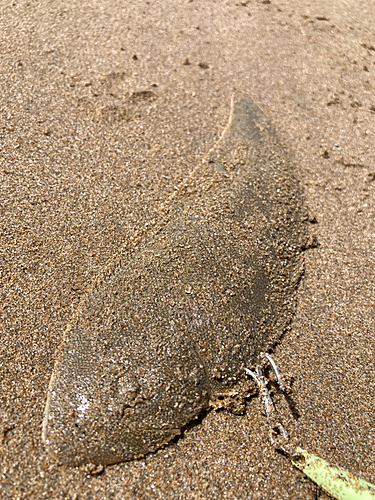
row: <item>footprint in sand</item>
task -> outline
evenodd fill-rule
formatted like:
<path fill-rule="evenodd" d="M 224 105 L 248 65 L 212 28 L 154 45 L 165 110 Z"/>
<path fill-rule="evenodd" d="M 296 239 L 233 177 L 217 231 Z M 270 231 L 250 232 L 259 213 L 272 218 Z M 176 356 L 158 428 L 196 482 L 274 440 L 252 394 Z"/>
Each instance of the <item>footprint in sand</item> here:
<path fill-rule="evenodd" d="M 60 462 L 71 465 L 90 463 L 105 465 L 140 457 L 170 441 L 205 408 L 240 404 L 248 393 L 250 383 L 243 368 L 255 363 L 260 352 L 270 349 L 280 337 L 292 319 L 296 286 L 300 278 L 306 219 L 297 182 L 285 149 L 279 144 L 273 128 L 259 108 L 247 97 L 239 95 L 233 99 L 230 119 L 221 139 L 205 160 L 182 185 L 157 223 L 139 242 L 131 257 L 117 257 L 84 300 L 69 328 L 50 383 L 43 427 L 43 438 L 48 452 Z"/>

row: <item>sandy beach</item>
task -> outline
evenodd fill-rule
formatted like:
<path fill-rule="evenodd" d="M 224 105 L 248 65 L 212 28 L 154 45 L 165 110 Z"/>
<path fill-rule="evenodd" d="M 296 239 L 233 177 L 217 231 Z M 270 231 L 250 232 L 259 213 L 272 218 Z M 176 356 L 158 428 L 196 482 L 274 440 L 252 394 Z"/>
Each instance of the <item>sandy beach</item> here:
<path fill-rule="evenodd" d="M 42 440 L 42 423 L 50 379 L 69 323 L 98 278 L 121 249 L 131 244 L 139 229 L 154 225 L 161 208 L 215 146 L 227 124 L 234 93 L 249 95 L 271 121 L 295 165 L 309 219 L 310 243 L 304 253 L 304 273 L 298 288 L 295 318 L 271 354 L 290 389 L 290 405 L 275 389 L 275 400 L 290 436 L 290 446 L 300 446 L 375 484 L 375 378 L 374 307 L 375 187 L 375 3 L 358 0 L 310 1 L 274 0 L 182 1 L 158 0 L 143 1 L 95 0 L 87 1 L 12 1 L 0 5 L 0 138 L 1 295 L 0 344 L 0 497 L 6 499 L 242 499 L 314 499 L 327 497 L 270 444 L 268 424 L 260 398 L 249 397 L 243 416 L 225 410 L 205 412 L 172 443 L 138 460 L 102 467 L 60 465 L 47 453 Z"/>

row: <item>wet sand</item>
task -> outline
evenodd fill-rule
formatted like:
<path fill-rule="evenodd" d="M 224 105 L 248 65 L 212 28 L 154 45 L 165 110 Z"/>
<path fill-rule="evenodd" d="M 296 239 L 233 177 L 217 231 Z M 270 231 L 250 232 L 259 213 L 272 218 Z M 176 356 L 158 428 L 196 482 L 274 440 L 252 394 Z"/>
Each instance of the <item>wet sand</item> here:
<path fill-rule="evenodd" d="M 250 399 L 243 417 L 224 411 L 207 413 L 178 440 L 138 461 L 110 466 L 94 477 L 89 468 L 60 466 L 46 453 L 40 435 L 49 380 L 66 328 L 81 300 L 121 245 L 131 242 L 139 227 L 152 224 L 161 206 L 215 144 L 226 125 L 233 91 L 248 93 L 269 116 L 293 157 L 310 216 L 310 231 L 319 246 L 305 250 L 305 273 L 298 290 L 297 312 L 292 325 L 273 353 L 283 377 L 291 382 L 293 414 L 280 396 L 275 395 L 293 442 L 374 483 L 375 465 L 372 452 L 375 440 L 374 393 L 374 218 L 375 162 L 374 139 L 375 5 L 364 2 L 257 2 L 131 2 L 100 1 L 83 4 L 76 2 L 13 2 L 1 7 L 1 129 L 2 151 L 0 158 L 1 194 L 1 377 L 0 424 L 2 432 L 0 474 L 2 498 L 315 498 L 315 487 L 270 445 L 264 411 L 258 398 Z"/>

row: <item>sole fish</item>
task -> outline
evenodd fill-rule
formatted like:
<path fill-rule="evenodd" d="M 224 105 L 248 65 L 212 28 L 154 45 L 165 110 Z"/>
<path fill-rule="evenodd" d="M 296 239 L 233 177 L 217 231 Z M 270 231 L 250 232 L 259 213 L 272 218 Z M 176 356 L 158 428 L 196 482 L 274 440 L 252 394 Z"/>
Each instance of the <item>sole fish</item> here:
<path fill-rule="evenodd" d="M 167 443 L 206 408 L 224 405 L 235 398 L 240 402 L 248 394 L 249 386 L 244 367 L 255 363 L 260 352 L 270 349 L 283 333 L 293 317 L 296 287 L 300 277 L 306 218 L 298 185 L 287 152 L 277 139 L 274 129 L 264 114 L 248 96 L 236 95 L 233 99 L 229 122 L 221 138 L 205 159 L 179 188 L 176 195 L 161 210 L 160 220 L 135 242 L 131 251 L 123 251 L 105 271 L 92 290 L 83 300 L 80 309 L 69 327 L 51 379 L 43 424 L 43 439 L 48 452 L 61 463 L 72 465 L 88 463 L 107 465 L 140 457 Z"/>

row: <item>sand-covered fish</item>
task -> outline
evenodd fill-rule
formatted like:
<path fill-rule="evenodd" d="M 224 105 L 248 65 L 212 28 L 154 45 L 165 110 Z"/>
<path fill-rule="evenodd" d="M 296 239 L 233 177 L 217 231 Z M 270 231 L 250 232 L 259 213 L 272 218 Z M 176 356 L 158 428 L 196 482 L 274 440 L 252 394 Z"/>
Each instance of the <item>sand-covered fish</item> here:
<path fill-rule="evenodd" d="M 180 187 L 177 193 L 161 211 L 160 221 L 140 238 L 131 250 L 120 253 L 83 301 L 74 321 L 70 325 L 51 379 L 43 427 L 43 438 L 48 452 L 60 462 L 71 465 L 90 463 L 105 465 L 140 457 L 167 443 L 204 409 L 242 400 L 248 394 L 249 384 L 244 368 L 255 363 L 260 352 L 269 349 L 282 334 L 293 317 L 296 287 L 301 273 L 301 251 L 305 238 L 305 217 L 298 185 L 286 150 L 278 141 L 273 128 L 261 110 L 247 97 L 236 95 L 233 100 L 230 119 L 221 139 L 205 160 Z"/>

